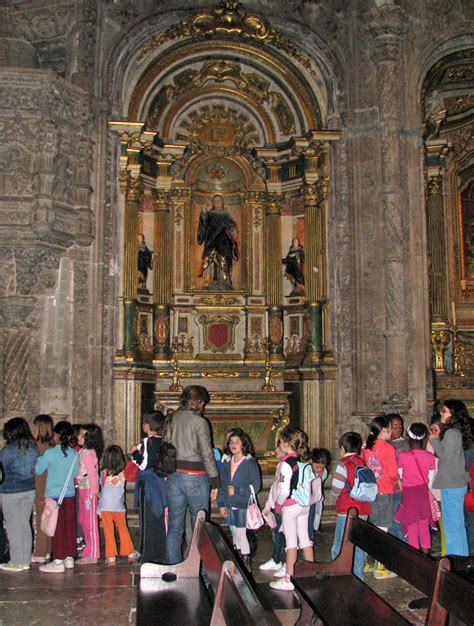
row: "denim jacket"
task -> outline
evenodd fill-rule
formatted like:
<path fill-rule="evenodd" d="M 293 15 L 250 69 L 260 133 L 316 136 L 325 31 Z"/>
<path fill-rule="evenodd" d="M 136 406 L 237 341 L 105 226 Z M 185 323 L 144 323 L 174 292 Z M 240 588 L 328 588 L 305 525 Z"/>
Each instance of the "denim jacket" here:
<path fill-rule="evenodd" d="M 25 449 L 21 449 L 16 441 L 5 446 L 0 452 L 0 461 L 3 465 L 5 477 L 3 484 L 0 485 L 0 493 L 11 494 L 35 490 L 34 476 L 33 472 L 39 453 L 36 445 L 32 445 Z"/>

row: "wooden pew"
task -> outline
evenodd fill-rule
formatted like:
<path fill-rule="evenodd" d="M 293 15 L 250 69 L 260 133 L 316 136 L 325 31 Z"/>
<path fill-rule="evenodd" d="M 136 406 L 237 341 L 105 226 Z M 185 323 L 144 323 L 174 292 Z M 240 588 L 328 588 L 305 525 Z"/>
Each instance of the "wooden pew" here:
<path fill-rule="evenodd" d="M 474 624 L 474 584 L 462 576 L 454 572 L 450 571 L 450 562 L 446 557 L 440 560 L 439 570 L 439 574 L 429 618 L 429 626 L 445 626 L 448 615 L 449 617 L 449 626 L 461 626 L 461 624 L 469 625 Z"/>
<path fill-rule="evenodd" d="M 352 573 L 355 546 L 357 546 L 430 598 L 434 596 L 439 567 L 437 562 L 384 532 L 368 522 L 358 518 L 355 510 L 351 510 L 347 519 L 341 551 L 339 557 L 328 563 L 299 562 L 295 567 L 295 574 L 292 580 L 301 599 L 302 609 L 298 622 L 299 626 L 313 624 L 313 615 L 323 624 L 342 626 L 381 624 L 385 626 L 396 626 L 410 624 L 407 620 L 367 585 Z M 429 624 L 430 609 L 425 624 Z"/>
<path fill-rule="evenodd" d="M 188 556 L 183 562 L 176 565 L 166 565 L 146 563 L 141 566 L 137 603 L 137 624 L 144 626 L 153 623 L 161 623 L 178 624 L 182 626 L 208 626 L 212 622 L 213 626 L 258 624 L 264 626 L 277 623 L 276 616 L 264 609 L 253 588 L 249 577 L 231 548 L 228 544 L 221 528 L 210 522 L 206 522 L 204 512 L 200 512 L 197 519 Z M 176 573 L 176 581 L 166 582 L 161 577 L 167 573 Z M 245 622 L 235 620 L 235 616 L 247 615 Z M 206 584 L 204 581 L 203 571 L 205 571 Z"/>

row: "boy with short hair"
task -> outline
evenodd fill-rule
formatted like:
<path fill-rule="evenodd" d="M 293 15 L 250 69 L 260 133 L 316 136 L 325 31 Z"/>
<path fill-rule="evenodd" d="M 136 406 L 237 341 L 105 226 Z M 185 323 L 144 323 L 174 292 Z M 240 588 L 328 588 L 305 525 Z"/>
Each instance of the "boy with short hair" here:
<path fill-rule="evenodd" d="M 324 494 L 323 490 L 325 481 L 327 479 L 331 462 L 331 456 L 330 451 L 324 448 L 313 448 L 311 455 L 311 464 L 315 475 L 321 479 L 321 490 L 322 496 L 320 500 L 311 505 L 308 521 L 309 526 L 308 531 L 310 539 L 314 541 L 315 535 L 320 527 L 323 510 Z"/>
<path fill-rule="evenodd" d="M 331 491 L 336 498 L 336 529 L 331 553 L 334 560 L 339 554 L 341 549 L 348 509 L 355 508 L 360 518 L 366 520 L 371 512 L 371 502 L 362 502 L 352 498 L 350 492 L 354 484 L 356 470 L 357 466 L 366 466 L 361 456 L 362 439 L 359 433 L 351 431 L 343 434 L 339 440 L 339 447 L 341 459 L 333 475 Z M 354 557 L 354 574 L 364 581 L 364 566 L 365 554 L 360 548 L 356 547 Z"/>
<path fill-rule="evenodd" d="M 166 489 L 166 481 L 154 472 L 155 462 L 159 452 L 163 439 L 162 435 L 166 419 L 164 414 L 159 411 L 145 413 L 142 419 L 142 427 L 145 437 L 139 445 L 134 447 L 131 452 L 132 461 L 137 465 L 139 470 L 136 482 L 135 493 L 135 506 L 138 505 L 140 517 L 140 545 L 139 550 L 142 562 L 166 562 L 166 539 L 165 510 L 167 506 Z"/>

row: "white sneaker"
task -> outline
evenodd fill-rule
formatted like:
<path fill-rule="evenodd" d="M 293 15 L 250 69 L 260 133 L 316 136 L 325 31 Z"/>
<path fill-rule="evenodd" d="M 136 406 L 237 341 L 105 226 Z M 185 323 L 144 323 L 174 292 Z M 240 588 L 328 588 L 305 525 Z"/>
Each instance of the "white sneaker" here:
<path fill-rule="evenodd" d="M 75 562 L 73 557 L 66 557 L 64 560 L 64 565 L 65 569 L 73 569 L 75 565 Z"/>
<path fill-rule="evenodd" d="M 275 563 L 275 562 L 271 557 L 271 559 L 265 562 L 259 566 L 259 569 L 263 571 L 274 571 L 278 570 L 282 567 L 282 563 Z"/>
<path fill-rule="evenodd" d="M 8 572 L 12 572 L 16 573 L 28 570 L 30 569 L 30 566 L 26 564 L 20 564 L 10 562 L 6 563 L 0 564 L 0 569 L 3 571 Z"/>
<path fill-rule="evenodd" d="M 64 573 L 65 571 L 65 566 L 64 561 L 55 562 L 54 560 L 49 563 L 44 565 L 39 566 L 39 571 L 46 573 Z"/>
<path fill-rule="evenodd" d="M 270 582 L 270 586 L 271 588 L 277 590 L 293 591 L 294 590 L 294 586 L 291 581 L 284 579 L 286 578 L 282 578 L 279 580 Z"/>
<path fill-rule="evenodd" d="M 286 574 L 286 565 L 287 564 L 283 563 L 280 568 L 276 571 L 275 571 L 273 575 L 277 578 L 281 578 L 285 576 Z"/>

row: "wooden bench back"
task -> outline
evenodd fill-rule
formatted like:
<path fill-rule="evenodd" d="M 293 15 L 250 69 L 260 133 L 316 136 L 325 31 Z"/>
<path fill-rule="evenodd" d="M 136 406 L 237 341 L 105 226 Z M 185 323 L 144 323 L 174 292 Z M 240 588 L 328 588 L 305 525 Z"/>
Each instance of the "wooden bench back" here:
<path fill-rule="evenodd" d="M 345 534 L 349 541 L 385 565 L 387 569 L 394 572 L 409 583 L 431 598 L 437 575 L 437 562 L 424 555 L 401 541 L 382 531 L 372 524 L 357 517 L 350 511 L 346 525 Z"/>
<path fill-rule="evenodd" d="M 452 617 L 456 618 L 466 624 L 472 624 L 474 621 L 474 584 L 458 574 L 450 571 L 450 564 L 448 559 L 444 557 L 439 564 L 440 572 L 437 591 L 437 595 L 434 599 L 428 622 L 429 626 L 444 626 L 446 622 L 447 612 L 450 617 L 450 624 Z"/>
<path fill-rule="evenodd" d="M 235 559 L 233 552 L 226 542 L 219 527 L 212 523 L 202 519 L 199 522 L 199 529 L 197 545 L 203 567 L 209 579 L 212 589 L 216 594 L 223 564 L 227 561 L 234 561 Z"/>

